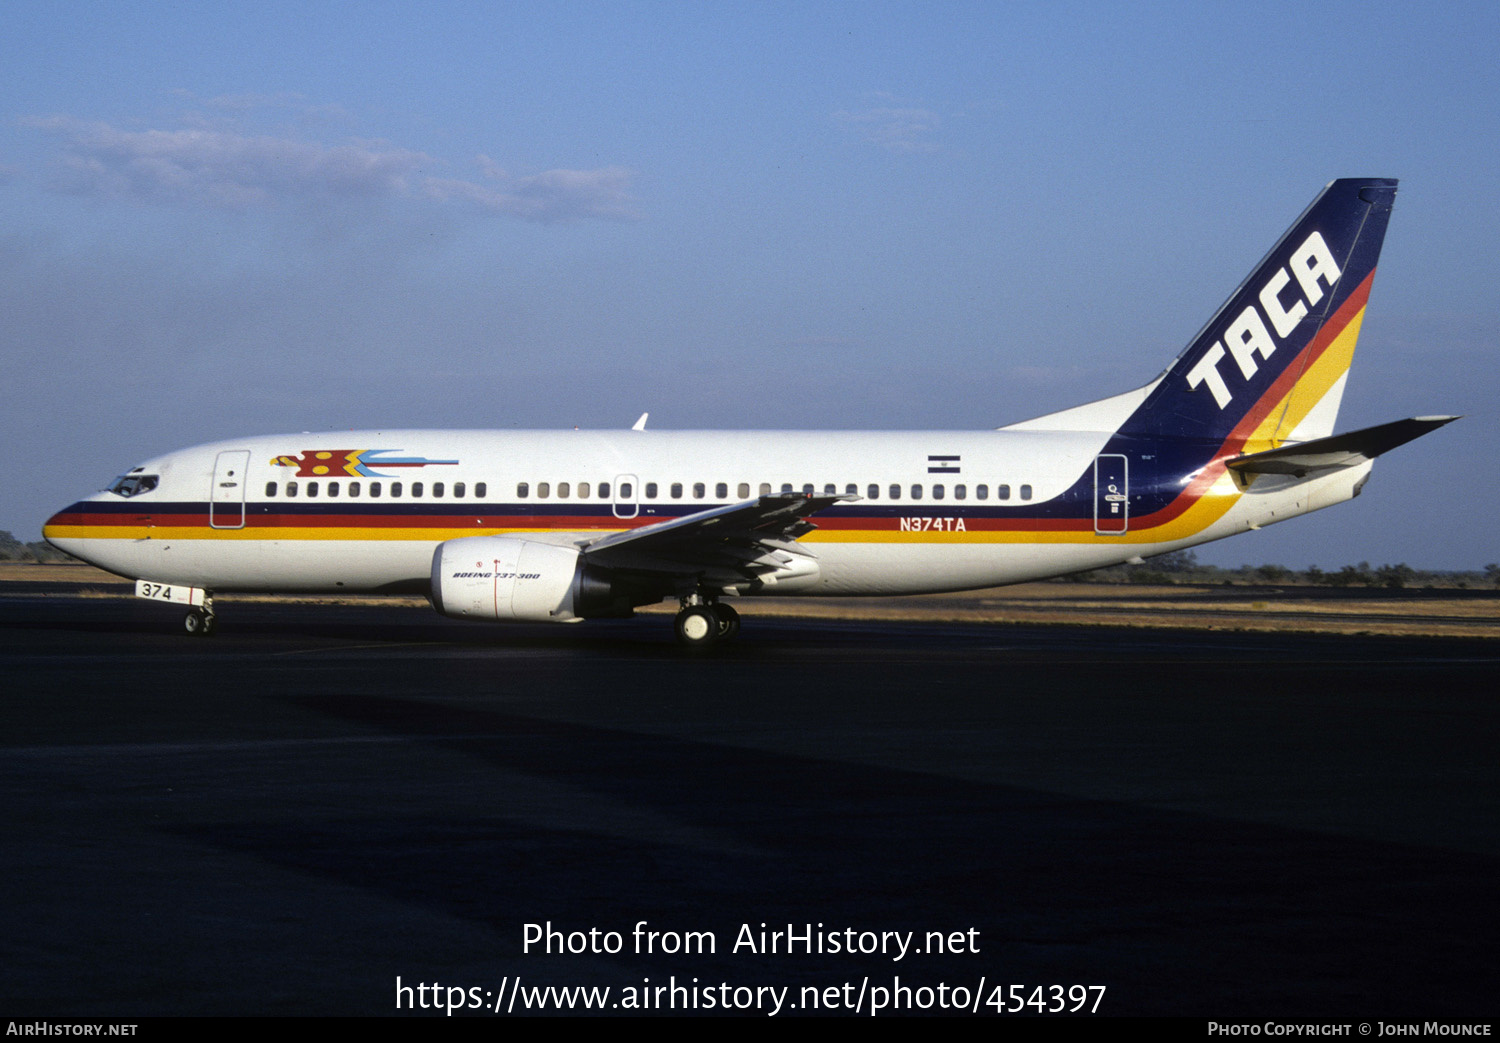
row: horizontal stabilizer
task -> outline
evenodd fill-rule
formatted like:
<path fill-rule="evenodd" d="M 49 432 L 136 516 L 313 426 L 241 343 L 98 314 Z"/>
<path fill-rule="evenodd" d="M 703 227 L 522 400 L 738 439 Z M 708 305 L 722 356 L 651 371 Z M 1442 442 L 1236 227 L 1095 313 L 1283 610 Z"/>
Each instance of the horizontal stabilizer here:
<path fill-rule="evenodd" d="M 1332 470 L 1358 465 L 1456 420 L 1458 416 L 1431 416 L 1411 418 L 1240 457 L 1225 462 L 1228 467 L 1242 474 L 1287 474 L 1302 477 L 1311 472 Z"/>

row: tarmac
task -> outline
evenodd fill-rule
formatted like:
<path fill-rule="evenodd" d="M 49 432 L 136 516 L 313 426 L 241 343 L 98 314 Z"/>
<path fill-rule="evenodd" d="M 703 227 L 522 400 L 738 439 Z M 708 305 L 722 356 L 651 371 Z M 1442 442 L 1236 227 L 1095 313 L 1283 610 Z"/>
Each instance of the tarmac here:
<path fill-rule="evenodd" d="M 885 989 L 886 1013 L 955 1013 L 1039 1014 L 1084 996 L 1100 1015 L 1174 1015 L 1225 1020 L 1485 1020 L 1495 1015 L 1500 863 L 1500 648 L 1493 641 L 1049 626 L 888 623 L 746 617 L 741 640 L 703 655 L 683 655 L 661 617 L 573 626 L 464 624 L 409 605 L 223 603 L 216 637 L 186 638 L 166 605 L 0 586 L 0 896 L 0 1006 L 11 1018 L 239 1014 L 428 1015 L 454 1002 L 516 1013 L 579 1013 L 583 996 L 527 992 L 533 987 L 607 986 L 597 1012 L 628 1013 L 658 990 L 652 1012 L 869 1013 Z"/>

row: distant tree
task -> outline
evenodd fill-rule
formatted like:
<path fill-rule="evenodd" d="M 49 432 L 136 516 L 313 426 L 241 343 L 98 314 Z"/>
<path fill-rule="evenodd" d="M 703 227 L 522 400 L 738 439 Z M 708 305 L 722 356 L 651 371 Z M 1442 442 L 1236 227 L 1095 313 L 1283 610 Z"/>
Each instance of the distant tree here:
<path fill-rule="evenodd" d="M 1393 565 L 1383 565 L 1377 570 L 1374 575 L 1379 584 L 1390 589 L 1402 589 L 1416 578 L 1416 571 L 1404 562 Z"/>
<path fill-rule="evenodd" d="M 0 530 L 0 560 L 29 560 L 30 556 L 27 552 L 25 545 L 15 538 L 11 532 Z"/>
<path fill-rule="evenodd" d="M 1159 572 L 1168 573 L 1183 573 L 1195 571 L 1198 565 L 1195 552 L 1189 549 L 1169 552 L 1148 559 L 1153 569 Z"/>
<path fill-rule="evenodd" d="M 1278 564 L 1265 564 L 1258 567 L 1255 571 L 1255 576 L 1263 581 L 1275 583 L 1285 581 L 1291 574 L 1291 570 Z"/>
<path fill-rule="evenodd" d="M 1347 587 L 1364 582 L 1364 577 L 1359 568 L 1351 565 L 1345 565 L 1338 572 L 1328 574 L 1327 583 L 1332 586 L 1339 587 Z"/>
<path fill-rule="evenodd" d="M 44 541 L 38 541 L 25 544 L 26 550 L 31 560 L 42 563 L 81 563 L 79 559 L 59 549 Z"/>
<path fill-rule="evenodd" d="M 1500 586 L 1500 563 L 1489 563 L 1484 568 L 1486 579 L 1493 585 Z"/>

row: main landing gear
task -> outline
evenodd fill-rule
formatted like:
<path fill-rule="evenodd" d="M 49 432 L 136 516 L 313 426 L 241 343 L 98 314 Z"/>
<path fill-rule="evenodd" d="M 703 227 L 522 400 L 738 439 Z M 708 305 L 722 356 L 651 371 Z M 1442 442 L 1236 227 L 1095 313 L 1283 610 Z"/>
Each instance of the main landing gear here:
<path fill-rule="evenodd" d="M 706 602 L 698 594 L 682 598 L 682 608 L 675 618 L 675 630 L 678 641 L 687 647 L 705 647 L 737 636 L 740 629 L 740 618 L 738 612 L 730 606 L 719 602 Z"/>
<path fill-rule="evenodd" d="M 211 635 L 216 631 L 217 623 L 213 608 L 211 597 L 206 597 L 202 606 L 189 609 L 184 618 L 183 624 L 185 633 L 190 636 L 199 637 L 206 637 Z"/>

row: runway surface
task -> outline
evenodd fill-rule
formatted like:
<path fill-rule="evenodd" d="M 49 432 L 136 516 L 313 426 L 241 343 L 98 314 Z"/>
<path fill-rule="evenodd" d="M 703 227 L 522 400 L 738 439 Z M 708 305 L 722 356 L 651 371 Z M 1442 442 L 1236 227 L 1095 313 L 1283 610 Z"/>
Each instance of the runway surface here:
<path fill-rule="evenodd" d="M 1499 651 L 1492 642 L 1041 627 L 848 624 L 746 617 L 742 640 L 706 656 L 680 654 L 664 618 L 565 627 L 464 625 L 412 608 L 223 603 L 216 638 L 178 636 L 178 612 L 156 603 L 0 593 L 0 877 L 5 906 L 0 1004 L 10 1017 L 396 1013 L 397 983 L 474 989 L 487 1004 L 524 985 L 663 986 L 789 987 L 792 1004 L 805 986 L 962 988 L 989 1001 L 993 986 L 1106 986 L 1099 1013 L 1241 1018 L 1482 1020 L 1495 1016 L 1500 875 Z M 910 932 L 964 935 L 960 953 L 828 953 L 827 939 Z M 523 952 L 526 923 L 564 932 L 620 932 L 621 953 Z M 826 951 L 732 951 L 743 925 L 814 934 Z M 631 930 L 642 920 L 650 931 L 713 934 L 715 953 L 637 953 Z"/>

